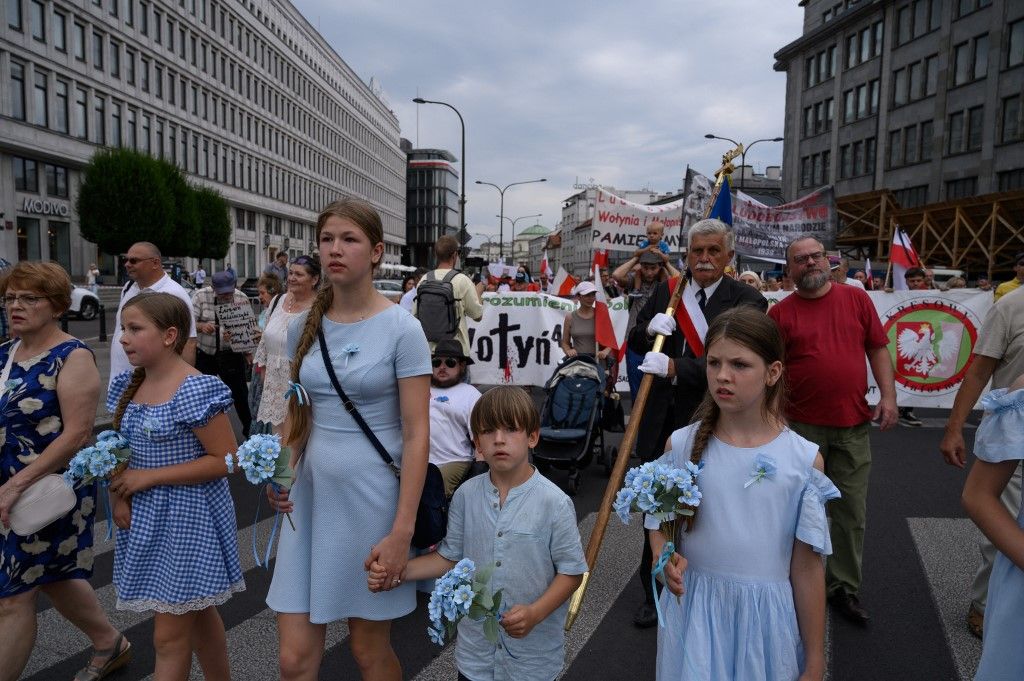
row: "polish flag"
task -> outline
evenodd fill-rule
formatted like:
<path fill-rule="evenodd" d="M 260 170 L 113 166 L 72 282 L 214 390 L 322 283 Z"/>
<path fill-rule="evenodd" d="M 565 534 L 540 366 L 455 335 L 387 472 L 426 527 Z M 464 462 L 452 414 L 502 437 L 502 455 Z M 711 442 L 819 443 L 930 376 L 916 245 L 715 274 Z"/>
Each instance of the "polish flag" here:
<path fill-rule="evenodd" d="M 596 249 L 593 254 L 593 259 L 592 264 L 596 267 L 607 267 L 609 259 L 607 249 Z M 599 284 L 600 279 L 595 280 L 595 284 Z"/>
<path fill-rule="evenodd" d="M 892 267 L 892 290 L 908 290 L 905 274 L 908 269 L 916 267 L 922 267 L 920 260 L 914 249 L 908 236 L 903 230 L 897 227 L 894 234 L 890 252 L 890 260 Z"/>
<path fill-rule="evenodd" d="M 873 277 L 870 258 L 866 258 L 865 261 L 865 273 L 866 277 L 865 282 L 865 288 L 868 290 L 873 290 Z"/>
<path fill-rule="evenodd" d="M 554 273 L 551 269 L 545 249 L 540 265 L 540 274 L 547 275 L 549 279 L 552 279 Z"/>
<path fill-rule="evenodd" d="M 684 289 L 680 304 L 675 311 L 675 316 L 677 324 L 684 336 L 687 343 L 698 358 L 704 354 L 704 343 L 708 329 L 708 324 L 695 296 L 695 286 L 687 284 L 684 279 Z M 679 280 L 679 276 L 669 280 L 669 292 L 672 293 Z"/>
<path fill-rule="evenodd" d="M 613 348 L 613 355 L 618 359 L 623 351 L 617 341 L 609 311 L 607 298 L 600 277 L 599 266 L 595 263 L 593 271 L 594 283 L 597 289 L 595 304 L 595 339 L 600 346 Z"/>
<path fill-rule="evenodd" d="M 551 290 L 555 295 L 562 296 L 570 296 L 578 281 L 570 275 L 564 268 L 560 266 L 552 282 Z"/>

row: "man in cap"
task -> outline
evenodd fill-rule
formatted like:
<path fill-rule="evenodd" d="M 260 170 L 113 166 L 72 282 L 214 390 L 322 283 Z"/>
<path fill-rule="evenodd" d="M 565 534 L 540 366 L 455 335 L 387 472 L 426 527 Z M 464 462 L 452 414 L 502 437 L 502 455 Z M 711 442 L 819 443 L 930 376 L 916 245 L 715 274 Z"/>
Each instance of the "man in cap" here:
<path fill-rule="evenodd" d="M 450 498 L 473 462 L 475 453 L 470 424 L 470 414 L 481 394 L 475 387 L 464 381 L 467 365 L 472 364 L 473 360 L 465 355 L 459 342 L 453 339 L 439 341 L 433 351 L 430 396 L 430 438 L 429 461 L 438 466 L 444 479 L 446 495 Z"/>
<path fill-rule="evenodd" d="M 236 288 L 236 277 L 232 272 L 222 271 L 214 274 L 211 279 L 211 286 L 196 291 L 192 301 L 195 312 L 198 335 L 198 349 L 196 367 L 201 373 L 218 376 L 231 390 L 236 412 L 239 418 L 245 437 L 249 435 L 252 418 L 249 405 L 246 369 L 253 354 L 237 352 L 232 349 L 228 332 L 223 329 L 218 310 L 220 306 L 238 305 L 252 316 L 251 305 L 247 297 Z"/>

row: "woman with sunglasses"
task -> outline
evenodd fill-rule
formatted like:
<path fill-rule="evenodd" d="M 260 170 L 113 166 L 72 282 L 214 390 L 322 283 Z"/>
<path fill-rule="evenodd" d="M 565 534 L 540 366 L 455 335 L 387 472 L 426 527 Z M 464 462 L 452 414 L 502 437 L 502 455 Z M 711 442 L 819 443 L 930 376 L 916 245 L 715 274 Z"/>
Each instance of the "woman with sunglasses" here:
<path fill-rule="evenodd" d="M 93 525 L 97 500 L 93 484 L 77 488 L 75 506 L 65 515 L 32 535 L 20 536 L 10 526 L 11 509 L 29 487 L 46 475 L 62 471 L 75 453 L 90 440 L 100 389 L 100 377 L 92 352 L 84 343 L 62 331 L 58 320 L 70 305 L 71 280 L 58 264 L 21 261 L 0 278 L 0 291 L 15 339 L 0 346 L 0 364 L 4 374 L 0 390 L 0 598 L 0 681 L 13 681 L 21 676 L 35 643 L 38 592 L 43 591 L 62 615 L 90 638 L 93 649 L 91 659 L 74 679 L 90 681 L 100 678 L 129 662 L 132 645 L 110 624 L 89 581 L 93 566 Z"/>
<path fill-rule="evenodd" d="M 263 374 L 263 390 L 256 418 L 258 427 L 266 431 L 269 424 L 275 432 L 280 433 L 280 427 L 285 418 L 287 407 L 286 394 L 290 376 L 290 363 L 287 349 L 288 329 L 291 320 L 309 310 L 321 282 L 321 266 L 317 256 L 301 255 L 294 259 L 288 269 L 287 292 L 270 305 L 272 310 L 262 334 L 254 359 L 255 369 Z"/>

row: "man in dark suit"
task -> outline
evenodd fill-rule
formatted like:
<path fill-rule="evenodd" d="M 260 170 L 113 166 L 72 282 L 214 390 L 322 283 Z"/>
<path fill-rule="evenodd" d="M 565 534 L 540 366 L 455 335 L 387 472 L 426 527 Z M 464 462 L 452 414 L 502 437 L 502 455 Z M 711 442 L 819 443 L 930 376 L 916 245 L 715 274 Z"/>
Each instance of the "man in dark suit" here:
<path fill-rule="evenodd" d="M 705 359 L 696 356 L 685 340 L 674 319 L 664 314 L 671 294 L 668 281 L 659 285 L 640 312 L 628 340 L 629 350 L 645 356 L 639 370 L 655 376 L 638 435 L 636 451 L 642 461 L 653 461 L 664 452 L 666 442 L 673 431 L 688 424 L 707 389 Z M 755 289 L 723 275 L 734 254 L 734 235 L 726 224 L 716 219 L 706 219 L 693 224 L 688 233 L 687 264 L 698 302 L 708 323 L 724 311 L 742 305 L 754 305 L 762 311 L 767 311 L 768 301 Z M 634 616 L 634 624 L 640 627 L 653 626 L 657 621 L 650 575 L 653 558 L 648 544 L 645 540 L 640 575 L 646 599 Z M 659 333 L 666 336 L 661 353 L 651 352 L 654 337 Z"/>

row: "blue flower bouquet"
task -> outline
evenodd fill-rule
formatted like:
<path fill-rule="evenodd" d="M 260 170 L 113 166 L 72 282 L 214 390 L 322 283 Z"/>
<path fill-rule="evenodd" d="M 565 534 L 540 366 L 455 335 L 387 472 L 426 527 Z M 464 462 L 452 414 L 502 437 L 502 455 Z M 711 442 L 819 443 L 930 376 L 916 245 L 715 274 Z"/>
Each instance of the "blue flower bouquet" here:
<path fill-rule="evenodd" d="M 492 594 L 489 590 L 488 585 L 494 566 L 490 565 L 477 570 L 472 560 L 464 558 L 436 582 L 428 603 L 429 626 L 428 635 L 434 644 L 443 645 L 454 634 L 459 621 L 468 615 L 473 621 L 483 621 L 483 633 L 489 642 L 497 643 L 500 636 L 499 624 L 501 609 L 502 594 L 500 589 Z"/>
<path fill-rule="evenodd" d="M 294 478 L 294 472 L 289 464 L 290 449 L 280 445 L 280 436 L 275 434 L 254 434 L 241 444 L 234 454 L 226 454 L 225 459 L 228 473 L 232 473 L 236 465 L 243 471 L 247 480 L 254 485 L 270 484 L 275 491 L 279 492 L 284 488 L 290 487 Z M 256 543 L 257 532 L 253 531 L 253 553 L 257 566 L 268 565 L 272 548 L 280 523 L 280 511 L 275 516 L 263 563 L 260 559 Z M 296 529 L 289 513 L 285 514 L 291 527 Z M 257 504 L 256 519 L 254 523 L 259 521 L 259 504 Z"/>
<path fill-rule="evenodd" d="M 107 481 L 127 467 L 131 452 L 128 441 L 116 431 L 107 430 L 100 433 L 95 444 L 79 451 L 68 464 L 68 469 L 63 476 L 68 485 L 72 487 L 97 481 Z"/>
<path fill-rule="evenodd" d="M 655 518 L 660 524 L 660 529 L 667 539 L 662 552 L 652 570 L 651 581 L 656 593 L 655 579 L 663 573 L 666 565 L 675 551 L 675 540 L 680 521 L 693 515 L 701 500 L 702 495 L 696 483 L 696 479 L 702 467 L 687 460 L 684 468 L 675 468 L 655 462 L 649 462 L 628 471 L 625 477 L 624 487 L 619 491 L 613 504 L 613 509 L 624 523 L 628 524 L 631 512 L 640 512 Z M 664 626 L 659 602 L 656 598 L 655 602 L 659 618 L 659 625 Z"/>

